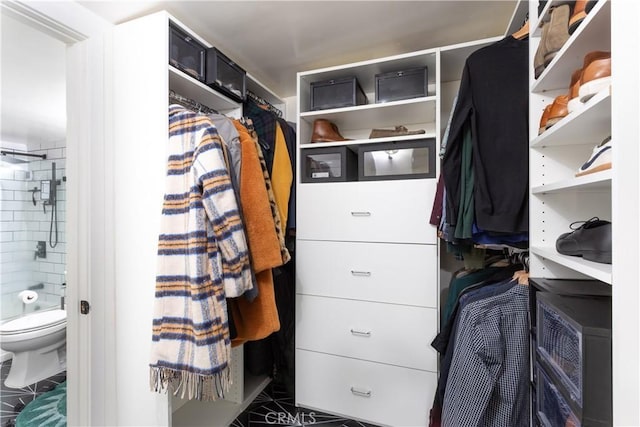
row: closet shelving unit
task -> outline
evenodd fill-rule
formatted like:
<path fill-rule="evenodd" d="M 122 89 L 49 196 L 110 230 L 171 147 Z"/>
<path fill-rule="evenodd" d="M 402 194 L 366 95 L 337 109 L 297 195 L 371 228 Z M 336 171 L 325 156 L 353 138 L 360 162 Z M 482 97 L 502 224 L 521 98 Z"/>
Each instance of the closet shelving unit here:
<path fill-rule="evenodd" d="M 537 80 L 532 81 L 530 100 L 530 178 L 531 230 L 530 234 L 531 270 L 532 277 L 558 278 L 593 278 L 612 284 L 612 266 L 584 260 L 582 258 L 562 255 L 555 250 L 555 241 L 560 234 L 570 231 L 569 225 L 576 221 L 584 221 L 595 216 L 610 221 L 612 217 L 612 200 L 611 196 L 613 171 L 609 170 L 580 177 L 574 176 L 581 164 L 588 160 L 594 147 L 611 134 L 611 89 L 602 91 L 583 104 L 583 108 L 570 114 L 541 135 L 536 134 L 544 106 L 552 102 L 555 96 L 568 92 L 572 72 L 581 67 L 585 53 L 596 50 L 611 51 L 611 5 L 609 1 L 601 0 L 594 7 Z M 532 38 L 531 52 L 532 58 L 540 39 L 537 30 Z M 541 15 L 541 19 L 548 19 L 549 11 L 558 1 L 550 1 Z M 534 17 L 537 11 L 533 5 L 531 12 Z"/>
<path fill-rule="evenodd" d="M 438 331 L 440 260 L 436 228 L 428 224 L 436 188 L 437 179 L 411 179 L 371 182 L 297 183 L 296 348 L 296 405 L 383 425 L 426 425 L 437 380 L 437 355 L 429 344 Z M 502 36 L 383 58 L 298 73 L 298 149 L 346 146 L 355 151 L 361 144 L 381 144 L 392 141 L 434 138 L 438 147 L 454 96 L 457 92 L 466 58 L 476 50 L 500 40 Z M 426 97 L 375 104 L 374 77 L 376 73 L 419 67 L 428 66 L 428 92 Z M 310 112 L 310 83 L 344 76 L 356 76 L 368 98 L 370 104 Z M 313 121 L 319 118 L 328 119 L 337 125 L 342 135 L 353 140 L 327 143 L 310 143 Z M 410 130 L 425 129 L 425 134 L 391 138 L 368 139 L 370 129 L 404 125 Z M 506 34 L 511 33 L 522 26 L 528 5 L 519 1 Z M 301 176 L 301 155 L 298 155 L 297 176 Z M 352 214 L 366 211 L 366 217 Z"/>
<path fill-rule="evenodd" d="M 135 206 L 136 215 L 131 215 L 130 209 L 116 207 L 116 223 L 118 227 L 116 242 L 116 280 L 119 291 L 117 320 L 122 322 L 119 332 L 130 346 L 119 367 L 127 378 L 127 386 L 117 392 L 123 404 L 135 405 L 142 399 L 150 402 L 146 407 L 157 407 L 155 425 L 180 426 L 208 424 L 229 425 L 257 396 L 272 380 L 267 376 L 256 377 L 244 372 L 243 346 L 232 348 L 231 375 L 233 384 L 225 400 L 211 402 L 187 401 L 176 397 L 151 393 L 148 387 L 148 368 L 156 268 L 156 249 L 160 214 L 164 191 L 168 121 L 167 115 L 170 89 L 232 118 L 242 117 L 242 104 L 230 99 L 169 64 L 169 22 L 176 24 L 206 47 L 213 46 L 167 12 L 163 11 L 116 26 L 114 36 L 115 99 L 125 99 L 132 102 L 119 103 L 114 115 L 116 150 L 116 161 L 119 171 L 116 178 L 116 204 L 123 206 Z M 285 102 L 253 76 L 247 73 L 247 88 L 284 112 Z M 128 413 L 140 417 L 120 422 L 130 425 L 148 424 L 153 417 L 133 408 Z M 143 195 L 135 181 L 144 186 Z"/>

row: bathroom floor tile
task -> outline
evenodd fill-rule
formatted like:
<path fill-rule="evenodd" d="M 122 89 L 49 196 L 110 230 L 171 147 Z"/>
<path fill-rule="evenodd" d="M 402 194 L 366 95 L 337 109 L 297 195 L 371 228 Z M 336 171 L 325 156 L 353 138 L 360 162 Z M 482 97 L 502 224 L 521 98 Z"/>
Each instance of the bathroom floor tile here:
<path fill-rule="evenodd" d="M 15 418 L 22 409 L 39 395 L 54 388 L 66 379 L 66 371 L 23 388 L 19 389 L 10 388 L 5 386 L 4 382 L 9 372 L 11 365 L 11 359 L 2 363 L 0 367 L 0 379 L 1 383 L 0 388 L 0 427 L 13 427 L 15 422 Z"/>

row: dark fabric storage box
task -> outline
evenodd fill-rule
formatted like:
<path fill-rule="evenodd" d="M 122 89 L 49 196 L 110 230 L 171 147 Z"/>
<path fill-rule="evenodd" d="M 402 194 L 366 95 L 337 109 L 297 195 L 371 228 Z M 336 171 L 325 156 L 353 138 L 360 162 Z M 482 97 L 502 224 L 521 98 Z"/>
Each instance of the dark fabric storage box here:
<path fill-rule="evenodd" d="M 413 140 L 383 143 L 366 144 L 358 147 L 358 181 L 410 179 L 436 178 L 435 138 Z"/>
<path fill-rule="evenodd" d="M 312 82 L 310 86 L 311 90 L 311 110 L 321 110 L 326 109 L 348 107 L 367 104 L 367 98 L 356 78 L 352 76 L 344 78 L 316 82 Z"/>
<path fill-rule="evenodd" d="M 245 99 L 246 71 L 230 59 L 216 48 L 208 48 L 207 53 L 206 79 L 205 83 L 209 86 L 231 98 L 242 103 Z"/>
<path fill-rule="evenodd" d="M 205 81 L 205 68 L 206 48 L 181 29 L 170 22 L 169 33 L 169 63 L 183 72 L 203 82 Z"/>
<path fill-rule="evenodd" d="M 428 82 L 427 78 L 428 74 L 427 67 L 393 72 L 377 74 L 375 77 L 375 102 L 380 103 L 428 96 Z"/>
<path fill-rule="evenodd" d="M 305 183 L 326 182 L 338 182 L 355 181 L 357 178 L 357 157 L 356 153 L 346 146 L 338 147 L 327 147 L 307 149 L 302 149 L 301 156 L 301 182 Z"/>

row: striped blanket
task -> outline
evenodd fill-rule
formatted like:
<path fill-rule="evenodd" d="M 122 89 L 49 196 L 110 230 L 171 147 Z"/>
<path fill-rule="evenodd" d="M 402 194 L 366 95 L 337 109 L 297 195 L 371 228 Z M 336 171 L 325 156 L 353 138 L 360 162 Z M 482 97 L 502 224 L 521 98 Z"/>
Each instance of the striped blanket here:
<path fill-rule="evenodd" d="M 186 399 L 213 400 L 223 397 L 230 384 L 230 342 L 225 291 L 233 290 L 239 294 L 252 286 L 246 239 L 238 211 L 238 207 L 225 162 L 221 139 L 209 118 L 197 114 L 173 104 L 169 109 L 169 158 L 158 248 L 158 261 L 154 313 L 150 381 L 151 389 L 158 392 L 166 391 Z"/>

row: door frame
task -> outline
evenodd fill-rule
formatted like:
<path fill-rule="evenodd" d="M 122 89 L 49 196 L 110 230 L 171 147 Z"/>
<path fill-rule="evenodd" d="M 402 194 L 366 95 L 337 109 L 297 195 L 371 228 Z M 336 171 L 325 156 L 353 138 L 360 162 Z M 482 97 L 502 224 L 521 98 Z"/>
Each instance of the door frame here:
<path fill-rule="evenodd" d="M 111 108 L 113 104 L 110 96 L 111 70 L 111 31 L 114 26 L 74 1 L 38 2 L 0 1 L 2 12 L 67 44 L 66 71 L 67 137 L 66 146 L 67 203 L 67 251 L 66 255 L 67 281 L 66 295 L 67 311 L 67 426 L 117 425 L 115 385 L 115 335 L 113 326 L 115 316 L 113 244 L 113 215 L 109 208 L 113 203 L 113 157 L 111 149 Z M 80 300 L 88 300 L 92 306 L 89 315 L 80 315 Z"/>

